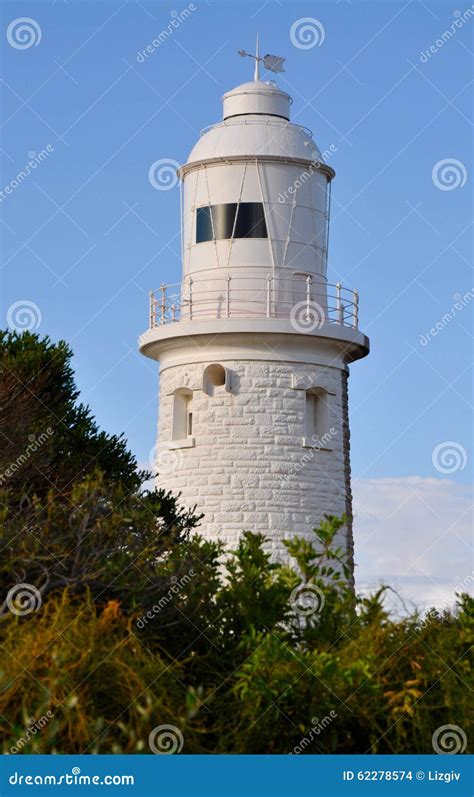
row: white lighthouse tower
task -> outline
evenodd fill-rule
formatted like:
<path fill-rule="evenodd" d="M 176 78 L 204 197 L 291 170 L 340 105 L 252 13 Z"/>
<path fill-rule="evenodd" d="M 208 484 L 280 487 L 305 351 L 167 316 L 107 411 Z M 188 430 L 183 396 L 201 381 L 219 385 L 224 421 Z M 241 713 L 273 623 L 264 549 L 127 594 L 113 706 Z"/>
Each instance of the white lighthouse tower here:
<path fill-rule="evenodd" d="M 150 295 L 149 329 L 140 337 L 140 351 L 160 363 L 159 423 L 156 460 L 160 486 L 181 494 L 180 503 L 205 513 L 200 531 L 206 538 L 223 540 L 233 547 L 244 529 L 265 533 L 275 558 L 287 558 L 282 540 L 295 535 L 309 536 L 324 514 L 347 515 L 348 522 L 338 542 L 352 556 L 351 501 L 347 383 L 349 363 L 368 354 L 369 341 L 358 329 L 358 293 L 327 282 L 327 262 L 330 185 L 335 173 L 323 160 L 309 130 L 290 121 L 291 97 L 273 83 L 260 80 L 257 59 L 255 80 L 236 87 L 223 96 L 223 120 L 204 131 L 179 173 L 182 187 L 182 280 L 178 285 L 162 286 Z"/>

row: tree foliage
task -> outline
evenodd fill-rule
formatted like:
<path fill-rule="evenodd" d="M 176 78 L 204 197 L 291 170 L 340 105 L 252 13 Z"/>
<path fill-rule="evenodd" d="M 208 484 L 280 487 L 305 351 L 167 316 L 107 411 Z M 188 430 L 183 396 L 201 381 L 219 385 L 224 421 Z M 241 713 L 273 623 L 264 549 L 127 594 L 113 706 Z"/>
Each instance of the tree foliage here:
<path fill-rule="evenodd" d="M 129 451 L 123 438 L 100 431 L 87 406 L 78 402 L 79 392 L 75 384 L 71 363 L 72 351 L 64 341 L 54 344 L 48 338 L 40 339 L 37 334 L 0 331 L 0 439 L 0 473 L 3 482 L 19 493 L 32 489 L 43 494 L 50 488 L 67 493 L 73 481 L 98 469 L 111 481 L 119 480 L 126 489 L 137 489 L 145 475 L 136 471 L 136 460 Z"/>
<path fill-rule="evenodd" d="M 472 680 L 469 653 L 472 642 L 472 600 L 463 594 L 454 610 L 392 617 L 384 606 L 384 586 L 375 595 L 355 596 L 348 580 L 348 565 L 334 542 L 345 518 L 326 517 L 315 531 L 313 541 L 287 537 L 292 566 L 274 562 L 267 551 L 265 537 L 245 531 L 233 553 L 198 536 L 199 517 L 179 507 L 179 500 L 164 491 L 140 489 L 144 479 L 123 440 L 100 432 L 86 407 L 78 406 L 68 347 L 29 335 L 3 335 L 2 361 L 9 389 L 1 388 L 0 431 L 5 436 L 8 454 L 2 453 L 2 474 L 19 458 L 29 434 L 39 435 L 45 423 L 54 423 L 54 435 L 0 483 L 0 713 L 6 720 L 0 729 L 0 748 L 7 753 L 150 753 L 150 736 L 159 725 L 173 725 L 184 738 L 183 753 L 431 753 L 433 733 L 442 725 L 455 724 L 468 733 L 469 689 Z M 29 732 L 35 719 L 42 729 Z"/>

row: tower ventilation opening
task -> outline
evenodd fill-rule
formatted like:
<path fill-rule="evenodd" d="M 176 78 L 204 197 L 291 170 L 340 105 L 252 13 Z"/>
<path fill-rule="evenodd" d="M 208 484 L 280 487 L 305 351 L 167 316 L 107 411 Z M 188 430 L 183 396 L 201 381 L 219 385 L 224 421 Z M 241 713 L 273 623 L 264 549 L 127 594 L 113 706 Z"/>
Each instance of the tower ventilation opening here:
<path fill-rule="evenodd" d="M 205 369 L 203 377 L 203 391 L 209 395 L 213 395 L 214 391 L 214 388 L 225 386 L 227 381 L 227 376 L 225 367 L 220 364 L 215 363 L 210 365 Z"/>

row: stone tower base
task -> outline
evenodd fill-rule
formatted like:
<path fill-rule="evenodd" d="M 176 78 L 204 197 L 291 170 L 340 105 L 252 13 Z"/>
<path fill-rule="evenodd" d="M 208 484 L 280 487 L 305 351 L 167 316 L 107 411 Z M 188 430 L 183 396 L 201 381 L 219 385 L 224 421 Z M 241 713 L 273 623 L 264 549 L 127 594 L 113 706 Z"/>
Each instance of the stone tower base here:
<path fill-rule="evenodd" d="M 228 546 L 235 547 L 243 530 L 261 532 L 269 538 L 268 547 L 276 559 L 287 561 L 288 555 L 282 539 L 298 535 L 313 538 L 312 531 L 324 514 L 347 515 L 349 524 L 339 532 L 338 545 L 353 559 L 347 387 L 347 367 L 340 358 L 332 358 L 332 364 L 319 365 L 273 359 L 269 350 L 269 359 L 202 359 L 198 362 L 186 362 L 182 355 L 179 364 L 163 364 L 160 376 L 160 408 L 156 457 L 159 486 L 181 494 L 180 503 L 205 514 L 200 531 L 206 538 L 223 540 Z M 307 397 L 314 392 L 324 405 L 319 427 L 311 427 L 312 399 Z M 184 432 L 179 430 L 178 416 L 182 409 L 183 398 L 192 417 Z M 213 384 L 219 382 L 217 364 L 225 373 L 224 384 Z M 186 435 L 177 440 L 176 434 Z"/>

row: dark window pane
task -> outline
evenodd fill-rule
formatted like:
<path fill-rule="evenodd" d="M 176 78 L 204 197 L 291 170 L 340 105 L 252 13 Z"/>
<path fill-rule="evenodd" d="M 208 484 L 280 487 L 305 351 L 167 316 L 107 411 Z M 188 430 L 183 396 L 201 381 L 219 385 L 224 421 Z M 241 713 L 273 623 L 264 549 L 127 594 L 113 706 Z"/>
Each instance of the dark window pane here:
<path fill-rule="evenodd" d="M 242 203 L 239 205 L 235 232 L 235 238 L 267 238 L 267 232 L 263 207 L 263 203 Z"/>
<path fill-rule="evenodd" d="M 238 205 L 234 203 L 229 203 L 197 208 L 196 231 L 196 243 L 214 240 L 230 239 L 233 234 L 235 238 L 268 238 L 263 207 L 263 203 L 255 203 L 243 202 Z M 234 220 L 237 212 L 237 221 Z"/>
<path fill-rule="evenodd" d="M 196 243 L 198 243 L 213 240 L 212 223 L 211 218 L 210 207 L 201 207 L 197 209 L 196 226 Z"/>
<path fill-rule="evenodd" d="M 215 239 L 230 239 L 232 236 L 237 205 L 236 203 L 230 203 L 211 206 L 212 212 L 212 218 L 214 226 L 214 235 Z"/>

